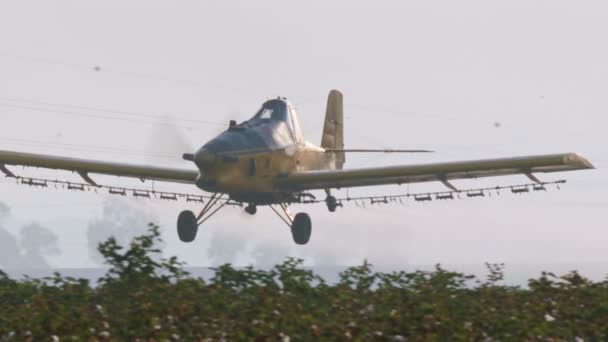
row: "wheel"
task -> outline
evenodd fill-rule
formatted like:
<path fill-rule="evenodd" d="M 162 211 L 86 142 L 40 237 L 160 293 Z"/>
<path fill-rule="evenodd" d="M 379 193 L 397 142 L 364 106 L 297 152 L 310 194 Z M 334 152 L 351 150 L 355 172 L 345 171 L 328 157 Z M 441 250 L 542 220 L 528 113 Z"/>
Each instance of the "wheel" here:
<path fill-rule="evenodd" d="M 251 215 L 255 215 L 257 212 L 257 206 L 252 204 L 249 204 L 245 209 L 246 212 Z"/>
<path fill-rule="evenodd" d="M 299 245 L 304 245 L 308 243 L 311 235 L 312 223 L 309 215 L 305 213 L 298 213 L 295 217 L 292 224 L 291 229 L 294 242 Z"/>
<path fill-rule="evenodd" d="M 330 212 L 335 212 L 338 205 L 337 199 L 333 196 L 328 196 L 326 199 L 326 203 L 327 207 Z"/>
<path fill-rule="evenodd" d="M 179 238 L 182 242 L 192 242 L 196 237 L 197 232 L 198 228 L 196 217 L 192 211 L 183 211 L 179 215 L 177 223 L 177 230 Z"/>

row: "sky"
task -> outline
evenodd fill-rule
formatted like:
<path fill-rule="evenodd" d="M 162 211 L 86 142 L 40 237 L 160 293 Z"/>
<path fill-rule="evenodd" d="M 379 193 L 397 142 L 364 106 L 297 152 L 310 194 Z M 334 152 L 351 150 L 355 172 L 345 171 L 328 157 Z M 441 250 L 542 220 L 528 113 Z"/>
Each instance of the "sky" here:
<path fill-rule="evenodd" d="M 54 1 L 0 1 L 0 149 L 154 165 L 189 168 L 194 166 L 180 159 L 183 152 L 191 152 L 225 129 L 230 119 L 247 120 L 268 97 L 285 96 L 297 106 L 306 139 L 319 144 L 328 90 L 339 89 L 344 93 L 346 148 L 431 148 L 438 153 L 421 155 L 348 155 L 347 168 L 569 152 L 577 152 L 592 161 L 598 170 L 537 176 L 543 180 L 569 180 L 560 190 L 518 196 L 509 194 L 495 198 L 360 208 L 351 204 L 330 214 L 324 206 L 294 206 L 292 212 L 307 211 L 313 218 L 313 236 L 308 246 L 295 246 L 287 227 L 266 207 L 252 218 L 237 208 L 227 208 L 203 225 L 194 244 L 179 243 L 174 226 L 180 210 L 201 210 L 193 203 L 156 201 L 19 186 L 9 179 L 0 179 L 0 233 L 6 237 L 3 248 L 39 267 L 92 267 L 101 263 L 94 246 L 111 234 L 125 240 L 144 231 L 149 221 L 161 225 L 167 255 L 175 255 L 195 267 L 230 262 L 239 265 L 276 263 L 286 256 L 302 257 L 307 265 L 354 265 L 366 260 L 384 267 L 404 268 L 422 264 L 557 264 L 580 265 L 608 263 L 606 210 L 607 168 L 608 48 L 604 42 L 608 34 L 606 1 L 514 0 L 508 1 L 255 1 Z M 409 187 L 387 186 L 350 190 L 350 196 L 443 190 L 442 184 L 416 184 Z M 528 183 L 524 175 L 497 179 L 453 182 L 461 188 Z M 17 174 L 78 181 L 78 177 L 65 172 L 12 168 Z M 139 181 L 98 176 L 99 183 L 149 187 Z M 197 192 L 195 188 L 181 185 L 154 184 L 170 191 Z M 9 257 L 2 257 L 0 266 L 7 267 Z"/>

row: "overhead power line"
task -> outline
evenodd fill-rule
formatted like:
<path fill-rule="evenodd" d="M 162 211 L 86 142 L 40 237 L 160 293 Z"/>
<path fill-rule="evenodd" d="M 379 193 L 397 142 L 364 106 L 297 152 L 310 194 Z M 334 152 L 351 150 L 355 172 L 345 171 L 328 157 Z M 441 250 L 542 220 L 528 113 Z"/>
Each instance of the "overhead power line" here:
<path fill-rule="evenodd" d="M 200 125 L 196 126 L 190 125 L 177 124 L 169 122 L 157 121 L 150 121 L 134 118 L 128 118 L 108 115 L 79 112 L 50 108 L 46 108 L 29 106 L 4 102 L 0 102 L 0 106 L 29 111 L 36 111 L 47 112 L 77 117 L 95 118 L 97 119 L 114 120 L 151 125 L 159 125 L 177 127 L 188 129 L 201 129 Z M 220 123 L 206 123 L 208 124 L 212 124 L 216 126 L 220 126 Z"/>
<path fill-rule="evenodd" d="M 0 57 L 9 58 L 23 62 L 36 63 L 41 63 L 60 66 L 93 72 L 103 72 L 110 73 L 125 77 L 154 80 L 164 82 L 169 82 L 196 87 L 200 87 L 212 84 L 215 87 L 227 89 L 234 92 L 246 94 L 250 94 L 250 89 L 237 87 L 210 80 L 201 81 L 197 80 L 180 77 L 116 69 L 93 63 L 89 64 L 78 62 L 71 62 L 48 58 L 20 55 L 5 51 L 0 51 Z M 360 110 L 376 114 L 379 112 L 395 115 L 416 117 L 422 119 L 429 120 L 453 121 L 488 125 L 496 123 L 483 120 L 468 119 L 458 116 L 454 116 L 432 113 L 422 113 L 418 112 L 397 110 L 390 108 L 379 108 L 375 105 L 369 105 L 347 101 L 347 106 L 356 110 Z M 314 99 L 303 97 L 296 97 L 303 102 L 317 102 Z M 223 123 L 218 124 L 223 125 Z"/>
<path fill-rule="evenodd" d="M 182 160 L 181 155 L 169 152 L 163 153 L 153 153 L 142 151 L 95 145 L 90 145 L 74 144 L 33 140 L 13 138 L 4 137 L 0 137 L 0 141 L 14 145 L 20 146 L 39 147 L 50 147 L 57 148 L 61 150 L 72 151 L 90 152 L 117 155 L 123 155 L 147 157 L 159 158 L 171 160 Z"/>
<path fill-rule="evenodd" d="M 230 90 L 234 92 L 245 93 L 249 93 L 249 90 L 207 80 L 203 82 L 196 80 L 180 77 L 125 70 L 121 70 L 94 63 L 89 64 L 64 61 L 56 59 L 40 57 L 35 57 L 15 54 L 10 52 L 0 51 L 0 57 L 8 58 L 22 62 L 55 65 L 86 71 L 98 73 L 98 72 L 115 74 L 124 77 L 144 79 L 165 82 L 169 82 L 184 85 L 198 87 L 204 86 L 213 83 L 213 86 Z"/>
<path fill-rule="evenodd" d="M 183 122 L 188 122 L 212 125 L 224 125 L 224 123 L 204 120 L 179 117 L 169 117 L 165 115 L 157 115 L 138 112 L 120 110 L 87 106 L 43 101 L 37 100 L 18 98 L 14 98 L 0 97 L 0 100 L 14 102 L 38 105 L 60 107 L 100 112 L 119 114 L 124 115 L 143 118 L 148 118 L 161 120 L 165 120 L 169 118 L 172 120 Z"/>

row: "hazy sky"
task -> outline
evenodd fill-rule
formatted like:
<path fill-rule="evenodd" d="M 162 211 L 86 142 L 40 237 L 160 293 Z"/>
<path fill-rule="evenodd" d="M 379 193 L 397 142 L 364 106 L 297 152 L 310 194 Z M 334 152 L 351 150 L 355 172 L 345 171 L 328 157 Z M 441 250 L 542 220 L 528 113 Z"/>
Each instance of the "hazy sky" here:
<path fill-rule="evenodd" d="M 198 209 L 192 204 L 110 198 L 106 195 L 25 188 L 8 179 L 0 180 L 0 202 L 11 209 L 2 221 L 7 232 L 16 238 L 24 233 L 20 228 L 35 223 L 56 234 L 61 255 L 50 255 L 49 262 L 54 267 L 82 267 L 96 264 L 89 250 L 93 239 L 137 225 L 122 236 L 143 230 L 148 219 L 163 226 L 167 254 L 176 255 L 195 266 L 230 261 L 243 265 L 254 261 L 271 263 L 285 255 L 303 256 L 309 264 L 354 264 L 367 257 L 373 264 L 394 265 L 429 263 L 565 263 L 608 262 L 606 208 L 607 168 L 608 58 L 608 3 L 604 1 L 353 1 L 60 1 L 0 1 L 0 148 L 98 159 L 186 167 L 193 166 L 179 159 L 182 153 L 192 151 L 226 127 L 229 119 L 246 120 L 266 98 L 282 95 L 292 100 L 299 110 L 305 135 L 312 142 L 319 144 L 327 92 L 334 87 L 345 93 L 346 145 L 352 148 L 432 148 L 439 152 L 432 155 L 386 155 L 348 156 L 346 167 L 372 166 L 576 151 L 591 160 L 599 170 L 539 176 L 543 180 L 568 179 L 561 191 L 522 196 L 506 194 L 500 198 L 365 208 L 350 205 L 331 215 L 324 206 L 295 206 L 294 211 L 308 211 L 313 219 L 313 238 L 307 247 L 294 246 L 288 228 L 266 207 L 251 218 L 237 209 L 227 208 L 204 225 L 195 244 L 180 244 L 175 232 L 175 219 L 182 209 Z M 455 182 L 459 187 L 525 183 L 529 180 L 521 176 L 474 182 Z M 21 174 L 78 180 L 69 173 L 13 169 Z M 387 194 L 407 189 L 392 186 L 353 190 L 351 194 Z M 146 186 L 132 180 L 98 177 L 99 182 Z M 411 185 L 412 192 L 442 189 L 441 184 Z M 192 191 L 196 189 L 175 185 L 162 185 L 167 189 Z"/>

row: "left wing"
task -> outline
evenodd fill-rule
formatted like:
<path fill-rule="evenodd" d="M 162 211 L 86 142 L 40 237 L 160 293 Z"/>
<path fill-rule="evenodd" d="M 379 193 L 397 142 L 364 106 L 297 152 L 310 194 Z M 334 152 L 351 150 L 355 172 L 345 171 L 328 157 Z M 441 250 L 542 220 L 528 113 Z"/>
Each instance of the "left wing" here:
<path fill-rule="evenodd" d="M 0 170 L 8 176 L 16 177 L 5 165 L 14 165 L 64 170 L 77 172 L 89 183 L 96 186 L 95 182 L 87 175 L 91 173 L 117 176 L 132 177 L 142 179 L 158 180 L 162 181 L 193 184 L 198 176 L 198 170 L 189 170 L 138 165 L 73 158 L 39 154 L 34 154 L 0 150 Z"/>
<path fill-rule="evenodd" d="M 279 189 L 290 191 L 352 187 L 391 184 L 401 184 L 421 182 L 441 181 L 453 190 L 457 190 L 447 181 L 457 179 L 464 179 L 522 174 L 526 175 L 534 181 L 538 181 L 532 173 L 540 173 L 594 169 L 593 165 L 581 156 L 573 153 L 549 155 L 530 156 L 510 158 L 428 164 L 355 169 L 347 170 L 313 171 L 300 172 L 279 176 L 275 181 Z"/>

